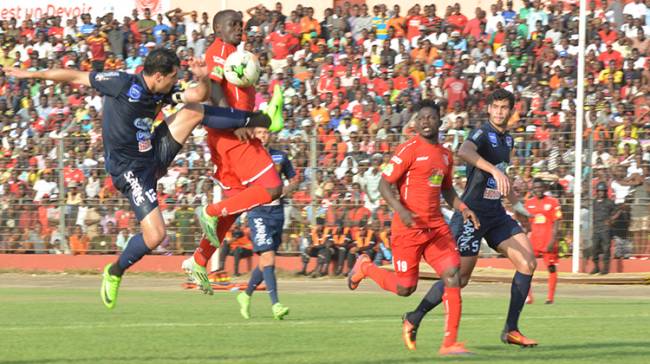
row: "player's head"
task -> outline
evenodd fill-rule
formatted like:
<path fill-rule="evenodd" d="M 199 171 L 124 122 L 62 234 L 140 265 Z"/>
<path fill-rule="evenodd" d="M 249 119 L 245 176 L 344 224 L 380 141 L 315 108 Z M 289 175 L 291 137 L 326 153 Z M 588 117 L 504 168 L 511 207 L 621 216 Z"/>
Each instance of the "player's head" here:
<path fill-rule="evenodd" d="M 266 128 L 260 127 L 256 127 L 254 130 L 254 134 L 255 138 L 259 139 L 265 147 L 268 144 L 270 136 L 270 131 Z"/>
<path fill-rule="evenodd" d="M 180 66 L 180 60 L 174 51 L 166 48 L 156 48 L 147 55 L 144 61 L 143 75 L 148 79 L 147 84 L 153 93 L 168 93 L 176 83 L 178 78 L 178 70 Z"/>
<path fill-rule="evenodd" d="M 507 124 L 515 104 L 515 98 L 512 93 L 504 89 L 497 89 L 488 96 L 487 100 L 488 108 L 488 112 L 490 120 L 494 125 L 505 128 Z"/>
<path fill-rule="evenodd" d="M 241 14 L 233 10 L 223 10 L 216 13 L 213 19 L 213 30 L 216 36 L 222 39 L 226 43 L 236 46 L 239 45 L 242 39 L 243 29 L 243 20 Z"/>
<path fill-rule="evenodd" d="M 433 100 L 427 99 L 423 99 L 417 106 L 417 113 L 415 119 L 415 128 L 419 135 L 427 139 L 437 141 L 439 129 L 441 123 L 440 116 L 440 108 Z"/>
<path fill-rule="evenodd" d="M 532 186 L 534 195 L 539 199 L 543 198 L 546 191 L 546 185 L 543 180 L 539 178 L 535 178 L 533 181 L 533 185 Z"/>

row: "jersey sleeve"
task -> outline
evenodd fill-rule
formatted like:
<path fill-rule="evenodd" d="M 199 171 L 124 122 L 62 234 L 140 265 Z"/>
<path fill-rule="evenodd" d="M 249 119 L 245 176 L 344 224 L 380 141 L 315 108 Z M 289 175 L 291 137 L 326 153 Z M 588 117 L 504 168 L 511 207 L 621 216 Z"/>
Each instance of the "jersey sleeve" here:
<path fill-rule="evenodd" d="M 222 83 L 224 77 L 224 73 L 225 59 L 221 57 L 216 54 L 216 45 L 211 46 L 206 53 L 206 66 L 210 73 L 210 79 L 218 83 Z"/>
<path fill-rule="evenodd" d="M 92 87 L 104 95 L 112 97 L 117 97 L 124 89 L 130 85 L 131 77 L 128 73 L 114 71 L 104 72 L 98 72 L 94 71 L 90 73 L 89 80 Z"/>
<path fill-rule="evenodd" d="M 414 146 L 408 144 L 400 147 L 397 153 L 393 155 L 389 162 L 382 172 L 382 177 L 388 182 L 392 184 L 397 182 L 409 169 L 412 163 Z"/>
<path fill-rule="evenodd" d="M 442 191 L 443 190 L 447 190 L 453 187 L 453 181 L 454 165 L 452 153 L 451 153 L 447 151 L 445 154 L 447 156 L 448 164 L 441 186 Z"/>
<path fill-rule="evenodd" d="M 553 199 L 552 209 L 551 210 L 550 214 L 551 219 L 550 220 L 554 222 L 560 220 L 562 217 L 561 207 L 558 200 L 557 199 Z"/>
<path fill-rule="evenodd" d="M 488 143 L 487 138 L 487 136 L 483 129 L 479 128 L 472 130 L 468 136 L 467 140 L 473 143 L 477 146 L 477 149 L 481 149 L 483 147 Z"/>

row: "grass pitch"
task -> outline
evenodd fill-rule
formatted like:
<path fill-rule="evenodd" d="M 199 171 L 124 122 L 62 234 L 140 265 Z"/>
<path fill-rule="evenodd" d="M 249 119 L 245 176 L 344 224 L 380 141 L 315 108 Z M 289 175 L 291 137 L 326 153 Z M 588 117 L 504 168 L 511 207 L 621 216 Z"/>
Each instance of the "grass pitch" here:
<path fill-rule="evenodd" d="M 525 307 L 521 324 L 523 332 L 540 341 L 538 348 L 524 349 L 502 344 L 499 339 L 508 303 L 509 285 L 470 285 L 465 291 L 460 337 L 476 355 L 470 357 L 442 358 L 436 354 L 442 338 L 443 322 L 442 307 L 437 308 L 423 323 L 418 333 L 418 351 L 408 353 L 400 338 L 402 313 L 415 307 L 431 282 L 423 281 L 419 290 L 410 298 L 401 298 L 376 290 L 370 282 L 364 282 L 359 292 L 346 292 L 344 280 L 279 280 L 281 302 L 291 308 L 291 314 L 283 321 L 272 320 L 268 295 L 260 290 L 253 297 L 252 320 L 240 318 L 234 293 L 220 292 L 211 297 L 180 289 L 181 278 L 161 278 L 126 276 L 116 310 L 107 311 L 99 301 L 99 276 L 36 276 L 4 274 L 0 278 L 0 364 L 127 363 L 416 363 L 449 362 L 509 363 L 650 363 L 650 287 L 609 287 L 589 288 L 559 285 L 556 305 L 544 305 L 545 287 L 536 287 L 536 303 Z"/>

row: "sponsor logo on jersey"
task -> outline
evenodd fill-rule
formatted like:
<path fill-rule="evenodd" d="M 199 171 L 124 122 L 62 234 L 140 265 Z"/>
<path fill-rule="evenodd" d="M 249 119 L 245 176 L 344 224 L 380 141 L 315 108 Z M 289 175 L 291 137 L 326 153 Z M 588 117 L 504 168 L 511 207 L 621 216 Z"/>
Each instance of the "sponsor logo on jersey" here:
<path fill-rule="evenodd" d="M 487 182 L 487 184 L 486 184 L 488 188 L 496 189 L 497 187 L 496 182 L 493 177 L 488 177 Z"/>
<path fill-rule="evenodd" d="M 498 145 L 498 141 L 497 136 L 495 133 L 491 132 L 488 133 L 488 138 L 490 143 L 492 146 L 493 147 L 497 147 Z"/>
<path fill-rule="evenodd" d="M 153 129 L 152 126 L 154 121 L 150 118 L 136 118 L 133 124 L 138 130 L 136 133 L 136 139 L 138 142 L 138 148 L 139 152 L 146 152 L 152 150 L 152 145 L 151 141 Z"/>
<path fill-rule="evenodd" d="M 272 245 L 271 237 L 267 234 L 266 230 L 266 226 L 263 218 L 254 218 L 253 221 L 255 229 L 254 230 L 254 240 L 258 246 L 265 245 Z"/>
<path fill-rule="evenodd" d="M 143 89 L 141 85 L 136 84 L 132 84 L 128 91 L 127 90 L 127 95 L 129 99 L 129 102 L 138 102 L 142 96 Z"/>
<path fill-rule="evenodd" d="M 418 157 L 417 156 L 416 161 L 425 161 L 429 160 L 429 156 L 420 156 L 422 157 Z"/>
<path fill-rule="evenodd" d="M 114 78 L 119 76 L 119 72 L 112 71 L 110 72 L 105 72 L 97 73 L 94 78 L 96 82 L 97 81 L 100 82 L 105 81 L 109 79 Z"/>
<path fill-rule="evenodd" d="M 141 205 L 145 200 L 143 189 L 139 182 L 138 178 L 136 177 L 132 171 L 128 171 L 123 175 L 129 185 L 130 185 L 133 202 L 137 207 Z"/>
<path fill-rule="evenodd" d="M 506 136 L 506 145 L 510 148 L 512 148 L 513 144 L 513 140 L 511 136 L 507 135 L 509 136 Z"/>
<path fill-rule="evenodd" d="M 552 205 L 550 204 L 544 204 L 544 209 L 545 211 L 549 211 L 552 207 Z"/>
<path fill-rule="evenodd" d="M 501 194 L 498 190 L 491 188 L 486 188 L 484 192 L 483 197 L 484 199 L 493 200 L 498 200 L 501 198 Z"/>
<path fill-rule="evenodd" d="M 401 158 L 400 158 L 396 155 L 394 155 L 391 159 L 392 162 L 398 165 L 402 163 L 403 162 Z"/>
<path fill-rule="evenodd" d="M 223 78 L 224 71 L 222 67 L 220 66 L 216 66 L 212 68 L 211 75 L 219 78 Z"/>
<path fill-rule="evenodd" d="M 444 177 L 444 175 L 442 171 L 438 170 L 434 170 L 433 174 L 429 177 L 429 185 L 432 187 L 440 187 L 443 181 Z"/>

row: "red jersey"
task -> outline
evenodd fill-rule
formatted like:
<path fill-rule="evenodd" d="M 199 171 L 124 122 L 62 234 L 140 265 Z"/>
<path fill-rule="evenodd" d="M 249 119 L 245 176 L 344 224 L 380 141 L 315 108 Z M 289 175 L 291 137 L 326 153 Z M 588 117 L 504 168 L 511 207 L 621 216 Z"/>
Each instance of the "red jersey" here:
<path fill-rule="evenodd" d="M 273 32 L 267 36 L 265 40 L 272 45 L 273 59 L 280 60 L 285 60 L 290 53 L 291 48 L 295 46 L 298 43 L 295 37 L 290 34 L 286 33 L 283 35 L 277 32 Z"/>
<path fill-rule="evenodd" d="M 106 55 L 105 48 L 108 43 L 106 38 L 100 36 L 96 37 L 90 36 L 85 40 L 88 45 L 91 53 L 91 57 L 93 61 L 103 61 L 106 59 Z"/>
<path fill-rule="evenodd" d="M 230 44 L 223 42 L 220 38 L 216 38 L 210 47 L 206 50 L 206 64 L 210 73 L 211 80 L 221 85 L 226 99 L 229 106 L 238 109 L 249 111 L 253 111 L 255 104 L 255 88 L 251 86 L 242 88 L 229 83 L 224 76 L 224 67 L 227 57 L 236 51 L 236 47 Z"/>
<path fill-rule="evenodd" d="M 397 185 L 400 195 L 400 201 L 402 205 L 414 214 L 414 228 L 436 228 L 445 224 L 440 208 L 441 190 L 452 188 L 453 163 L 452 152 L 438 144 L 431 144 L 418 135 L 397 147 L 397 152 L 391 159 L 383 171 L 382 176 L 387 182 Z M 392 226 L 393 232 L 410 229 L 401 222 L 398 214 L 394 214 Z"/>
<path fill-rule="evenodd" d="M 530 221 L 531 227 L 531 240 L 535 250 L 538 251 L 546 252 L 549 243 L 553 233 L 553 224 L 562 217 L 559 201 L 555 198 L 549 196 L 545 196 L 541 199 L 534 197 L 526 201 L 525 206 L 531 215 Z"/>

